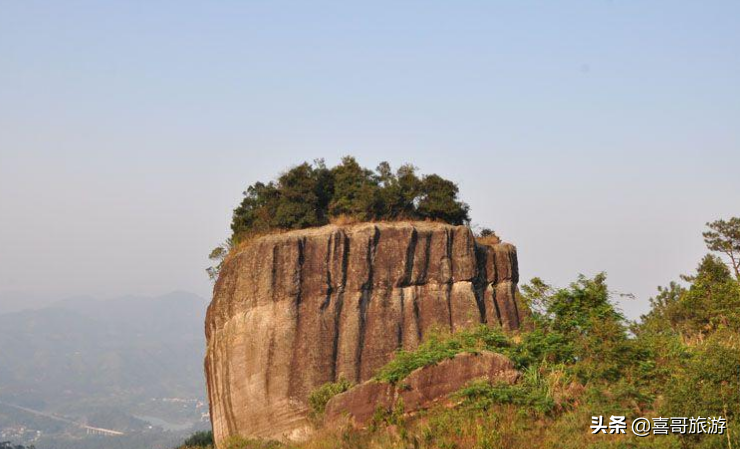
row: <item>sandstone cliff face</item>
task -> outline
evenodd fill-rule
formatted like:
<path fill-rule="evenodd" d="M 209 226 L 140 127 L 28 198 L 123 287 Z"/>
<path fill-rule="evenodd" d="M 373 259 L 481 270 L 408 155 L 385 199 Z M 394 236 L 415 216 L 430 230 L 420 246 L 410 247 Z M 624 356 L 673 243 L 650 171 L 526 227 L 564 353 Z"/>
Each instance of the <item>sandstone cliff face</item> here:
<path fill-rule="evenodd" d="M 322 384 L 343 378 L 359 383 L 370 379 L 379 367 L 388 362 L 397 348 L 413 349 L 433 327 L 454 330 L 478 323 L 517 329 L 523 313 L 514 296 L 518 279 L 516 249 L 507 243 L 478 245 L 468 227 L 419 222 L 328 226 L 259 238 L 231 259 L 222 268 L 206 318 L 207 351 L 205 365 L 214 436 L 218 443 L 233 435 L 297 439 L 310 433 L 306 400 L 311 391 Z"/>

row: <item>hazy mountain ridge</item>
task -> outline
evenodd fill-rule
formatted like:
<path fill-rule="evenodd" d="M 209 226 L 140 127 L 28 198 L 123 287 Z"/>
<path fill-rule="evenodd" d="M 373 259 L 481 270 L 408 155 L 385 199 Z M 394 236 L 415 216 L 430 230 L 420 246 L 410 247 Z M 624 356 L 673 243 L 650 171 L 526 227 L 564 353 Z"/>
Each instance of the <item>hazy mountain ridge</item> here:
<path fill-rule="evenodd" d="M 36 309 L 48 306 L 53 302 L 48 299 L 38 294 L 26 292 L 8 290 L 0 292 L 0 315 L 32 309 Z"/>
<path fill-rule="evenodd" d="M 166 295 L 155 297 L 128 296 L 109 300 L 97 300 L 90 297 L 68 298 L 39 309 L 0 314 L 0 401 L 65 416 L 75 421 L 116 428 L 117 424 L 128 422 L 127 430 L 134 429 L 139 421 L 124 416 L 151 416 L 175 424 L 196 423 L 207 409 L 204 404 L 204 376 L 201 368 L 205 345 L 203 323 L 207 301 L 196 295 L 184 292 L 174 292 Z M 0 410 L 0 424 L 18 426 L 17 416 L 13 421 Z"/>

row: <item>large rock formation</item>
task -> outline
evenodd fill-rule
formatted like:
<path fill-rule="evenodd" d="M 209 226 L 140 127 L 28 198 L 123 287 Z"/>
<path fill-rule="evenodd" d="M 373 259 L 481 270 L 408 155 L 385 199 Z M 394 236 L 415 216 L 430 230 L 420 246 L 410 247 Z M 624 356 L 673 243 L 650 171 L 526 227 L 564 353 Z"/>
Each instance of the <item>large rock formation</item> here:
<path fill-rule="evenodd" d="M 334 397 L 327 403 L 325 421 L 331 424 L 342 424 L 346 416 L 356 427 L 365 427 L 379 410 L 390 414 L 397 406 L 402 405 L 404 413 L 408 414 L 427 408 L 439 401 L 448 400 L 451 395 L 470 382 L 477 379 L 495 383 L 513 384 L 520 377 L 520 373 L 516 371 L 512 362 L 506 356 L 482 350 L 479 354 L 467 353 L 460 353 L 453 358 L 444 360 L 437 364 L 418 368 L 397 385 L 393 385 L 375 380 L 370 380 Z"/>
<path fill-rule="evenodd" d="M 377 369 L 389 361 L 397 348 L 413 349 L 432 328 L 454 330 L 478 323 L 512 329 L 518 328 L 523 311 L 514 298 L 518 279 L 516 251 L 511 244 L 478 245 L 468 227 L 416 222 L 327 226 L 258 238 L 224 263 L 206 318 L 207 352 L 205 366 L 214 436 L 218 443 L 233 435 L 288 439 L 298 439 L 310 432 L 306 400 L 311 391 L 320 385 L 343 378 L 359 383 L 370 379 Z"/>

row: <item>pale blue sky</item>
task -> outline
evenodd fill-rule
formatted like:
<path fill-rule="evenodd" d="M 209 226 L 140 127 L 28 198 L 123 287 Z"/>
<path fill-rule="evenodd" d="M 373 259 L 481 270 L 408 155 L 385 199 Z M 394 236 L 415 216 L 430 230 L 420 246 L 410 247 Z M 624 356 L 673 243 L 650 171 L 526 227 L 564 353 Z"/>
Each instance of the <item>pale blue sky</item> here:
<path fill-rule="evenodd" d="M 41 2 L 0 0 L 0 291 L 21 291 L 54 298 L 70 295 L 158 294 L 180 288 L 208 296 L 210 287 L 203 271 L 209 249 L 227 236 L 230 214 L 247 184 L 271 178 L 290 165 L 323 156 L 332 165 L 344 154 L 352 154 L 369 167 L 385 159 L 396 165 L 407 162 L 457 181 L 477 223 L 490 226 L 519 247 L 522 277 L 540 276 L 562 286 L 580 273 L 609 272 L 611 288 L 638 296 L 622 305 L 631 317 L 643 312 L 656 287 L 692 269 L 704 252 L 700 233 L 705 221 L 740 213 L 740 2 L 640 1 L 374 2 Z"/>

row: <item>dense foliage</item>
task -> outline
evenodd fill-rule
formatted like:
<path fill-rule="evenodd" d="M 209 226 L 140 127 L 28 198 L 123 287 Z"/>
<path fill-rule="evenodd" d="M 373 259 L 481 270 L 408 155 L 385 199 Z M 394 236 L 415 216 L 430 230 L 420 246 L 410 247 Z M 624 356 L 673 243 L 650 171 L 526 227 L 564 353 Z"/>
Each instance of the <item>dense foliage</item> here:
<path fill-rule="evenodd" d="M 394 172 L 387 162 L 381 163 L 375 171 L 364 168 L 351 156 L 347 156 L 335 167 L 329 168 L 320 160 L 313 164 L 303 163 L 281 174 L 276 181 L 266 183 L 258 182 L 248 187 L 241 203 L 234 211 L 231 227 L 235 240 L 254 233 L 262 233 L 277 229 L 298 229 L 327 224 L 332 218 L 345 217 L 357 221 L 411 219 L 434 220 L 455 224 L 462 224 L 469 221 L 469 206 L 458 199 L 458 188 L 456 184 L 435 174 L 419 177 L 414 166 L 405 164 Z"/>
<path fill-rule="evenodd" d="M 377 414 L 374 425 L 363 431 L 349 429 L 325 430 L 308 442 L 285 447 L 308 449 L 341 448 L 449 448 L 464 449 L 502 448 L 740 448 L 740 306 L 740 281 L 734 276 L 736 232 L 728 223 L 740 225 L 739 219 L 709 223 L 710 231 L 704 234 L 709 249 L 727 255 L 727 263 L 711 253 L 702 259 L 694 273 L 663 287 L 651 301 L 651 311 L 635 323 L 628 322 L 616 307 L 604 273 L 590 278 L 580 276 L 566 288 L 554 288 L 537 277 L 522 288 L 522 297 L 532 312 L 525 330 L 513 334 L 482 326 L 450 334 L 434 332 L 415 351 L 399 351 L 394 359 L 377 373 L 376 380 L 399 384 L 415 368 L 437 363 L 460 352 L 493 351 L 507 355 L 522 373 L 521 381 L 513 385 L 474 381 L 455 393 L 456 407 L 438 406 L 409 417 L 401 413 Z M 632 434 L 591 434 L 591 416 L 603 416 L 607 422 L 611 415 L 625 416 L 629 422 L 638 417 L 726 417 L 727 429 L 722 435 L 651 435 L 642 439 Z M 339 389 L 333 384 L 318 390 L 322 405 Z M 258 443 L 248 442 L 236 447 L 247 449 Z"/>

